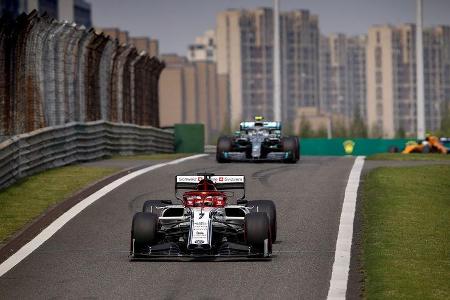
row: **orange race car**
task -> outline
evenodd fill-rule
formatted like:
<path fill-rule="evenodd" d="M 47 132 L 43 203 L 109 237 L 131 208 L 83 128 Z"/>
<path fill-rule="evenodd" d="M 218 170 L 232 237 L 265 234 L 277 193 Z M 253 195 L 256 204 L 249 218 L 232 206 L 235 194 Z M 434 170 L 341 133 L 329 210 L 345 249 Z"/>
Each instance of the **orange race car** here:
<path fill-rule="evenodd" d="M 402 152 L 403 154 L 414 153 L 439 153 L 446 154 L 450 151 L 448 149 L 444 144 L 444 143 L 446 139 L 440 139 L 436 136 L 428 135 L 424 141 L 420 141 L 419 143 L 415 142 L 408 142 L 405 148 Z"/>

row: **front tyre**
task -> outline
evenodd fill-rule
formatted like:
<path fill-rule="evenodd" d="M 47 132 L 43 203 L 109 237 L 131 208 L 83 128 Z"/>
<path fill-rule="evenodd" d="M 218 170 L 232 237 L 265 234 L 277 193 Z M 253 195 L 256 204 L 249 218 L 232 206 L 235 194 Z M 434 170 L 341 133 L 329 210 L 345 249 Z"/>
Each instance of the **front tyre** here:
<path fill-rule="evenodd" d="M 149 246 L 156 244 L 157 240 L 158 217 L 156 214 L 144 212 L 139 212 L 134 215 L 132 223 L 131 238 L 131 249 L 130 249 L 132 253 L 146 253 Z"/>
<path fill-rule="evenodd" d="M 254 200 L 252 201 L 248 201 L 246 205 L 248 207 L 249 207 L 251 212 L 262 212 L 266 213 L 269 219 L 269 223 L 271 234 L 271 240 L 273 244 L 276 240 L 277 236 L 277 220 L 276 207 L 273 201 L 269 200 Z"/>
<path fill-rule="evenodd" d="M 269 220 L 267 214 L 262 212 L 251 212 L 245 216 L 244 227 L 245 225 L 245 238 L 247 243 L 250 247 L 252 253 L 265 256 L 269 256 L 272 252 L 272 243 L 271 239 L 270 232 Z"/>
<path fill-rule="evenodd" d="M 232 141 L 231 137 L 223 136 L 218 139 L 216 153 L 216 158 L 217 162 L 222 163 L 229 162 L 229 159 L 226 158 L 225 152 L 231 152 L 232 148 Z"/>
<path fill-rule="evenodd" d="M 285 137 L 281 140 L 282 144 L 282 148 L 283 152 L 288 153 L 287 157 L 284 160 L 284 162 L 289 163 L 296 163 L 298 160 L 300 156 L 299 151 L 299 146 L 297 138 L 293 137 Z"/>

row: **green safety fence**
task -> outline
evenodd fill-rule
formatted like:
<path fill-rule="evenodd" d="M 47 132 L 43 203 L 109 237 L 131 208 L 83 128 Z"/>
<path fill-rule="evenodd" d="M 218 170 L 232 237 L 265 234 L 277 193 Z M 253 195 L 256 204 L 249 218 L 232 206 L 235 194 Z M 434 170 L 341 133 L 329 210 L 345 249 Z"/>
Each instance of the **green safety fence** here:
<path fill-rule="evenodd" d="M 175 142 L 175 151 L 178 153 L 204 153 L 204 148 L 205 141 L 204 124 L 175 124 L 174 128 Z"/>
<path fill-rule="evenodd" d="M 357 138 L 353 139 L 339 138 L 328 139 L 322 138 L 300 138 L 300 147 L 302 155 L 322 155 L 327 156 L 356 155 L 370 155 L 378 153 L 385 153 L 395 148 L 399 151 L 403 150 L 407 142 L 413 139 L 371 139 Z"/>

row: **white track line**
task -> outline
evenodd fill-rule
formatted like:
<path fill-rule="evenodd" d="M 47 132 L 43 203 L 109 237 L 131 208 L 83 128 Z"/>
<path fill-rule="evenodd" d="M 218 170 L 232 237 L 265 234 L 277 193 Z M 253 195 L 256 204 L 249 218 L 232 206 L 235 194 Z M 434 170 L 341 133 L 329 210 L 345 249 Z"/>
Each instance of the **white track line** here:
<path fill-rule="evenodd" d="M 0 265 L 0 277 L 2 276 L 34 251 L 52 236 L 67 223 L 87 207 L 116 188 L 134 178 L 143 174 L 165 166 L 177 164 L 186 161 L 206 156 L 209 154 L 200 154 L 174 160 L 169 162 L 157 164 L 131 173 L 120 178 L 107 185 L 78 203 L 54 221 L 34 238 L 15 253 Z"/>
<path fill-rule="evenodd" d="M 327 299 L 345 299 L 347 287 L 350 262 L 351 251 L 353 232 L 353 226 L 358 187 L 359 187 L 360 177 L 364 162 L 364 156 L 358 156 L 355 161 L 350 173 L 345 192 L 344 200 L 341 213 L 340 222 L 336 246 L 335 256 L 330 283 L 330 286 Z"/>

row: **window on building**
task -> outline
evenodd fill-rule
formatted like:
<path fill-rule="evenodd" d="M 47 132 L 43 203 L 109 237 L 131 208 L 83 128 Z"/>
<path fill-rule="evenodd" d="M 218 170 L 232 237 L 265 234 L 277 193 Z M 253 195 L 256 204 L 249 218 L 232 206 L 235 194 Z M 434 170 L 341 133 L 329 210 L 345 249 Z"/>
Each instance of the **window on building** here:
<path fill-rule="evenodd" d="M 378 85 L 382 84 L 382 73 L 381 71 L 377 71 L 376 74 L 376 84 Z"/>
<path fill-rule="evenodd" d="M 382 48 L 380 47 L 376 47 L 375 52 L 375 63 L 377 68 L 381 68 L 382 66 Z"/>
<path fill-rule="evenodd" d="M 383 98 L 383 92 L 381 87 L 377 87 L 376 90 L 376 99 L 378 100 L 382 100 Z"/>

